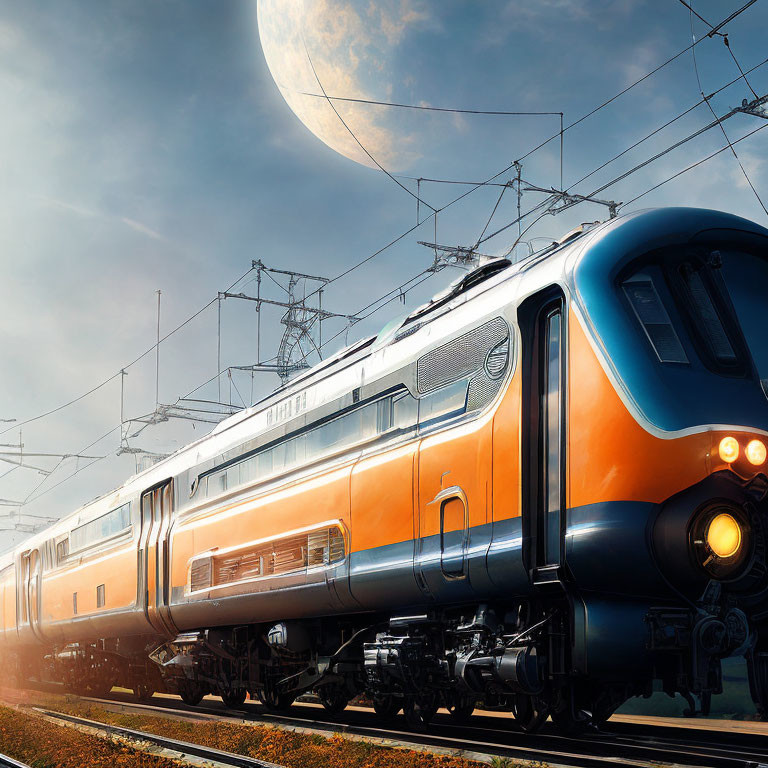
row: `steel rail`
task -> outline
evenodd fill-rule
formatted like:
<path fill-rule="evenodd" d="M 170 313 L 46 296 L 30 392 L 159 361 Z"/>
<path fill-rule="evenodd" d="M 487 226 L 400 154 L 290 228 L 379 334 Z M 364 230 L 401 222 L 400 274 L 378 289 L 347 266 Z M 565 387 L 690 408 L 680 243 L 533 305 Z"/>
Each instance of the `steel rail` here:
<path fill-rule="evenodd" d="M 93 702 L 118 704 L 132 708 L 174 712 L 192 717 L 196 714 L 225 720 L 234 719 L 251 723 L 266 722 L 321 731 L 348 733 L 356 736 L 394 739 L 415 749 L 426 746 L 483 753 L 525 760 L 543 760 L 551 764 L 583 767 L 604 766 L 608 763 L 641 766 L 655 765 L 706 766 L 710 768 L 768 768 L 768 748 L 763 746 L 765 736 L 738 733 L 720 742 L 704 740 L 697 730 L 697 740 L 669 737 L 665 732 L 670 728 L 643 726 L 648 732 L 635 737 L 619 729 L 617 724 L 609 724 L 608 728 L 576 738 L 563 736 L 547 729 L 537 734 L 524 734 L 515 727 L 509 728 L 492 727 L 480 719 L 490 720 L 492 715 L 476 715 L 474 724 L 459 724 L 440 714 L 433 720 L 428 731 L 420 733 L 401 729 L 396 723 L 371 726 L 370 720 L 377 717 L 373 712 L 347 711 L 337 720 L 317 718 L 317 707 L 294 706 L 289 714 L 265 713 L 262 708 L 247 703 L 237 710 L 207 706 L 188 707 L 171 699 L 157 699 L 151 704 L 138 704 L 117 698 L 107 699 L 88 698 Z"/>
<path fill-rule="evenodd" d="M 33 708 L 38 712 L 48 717 L 78 725 L 100 730 L 112 735 L 118 736 L 130 741 L 147 742 L 185 755 L 189 755 L 240 768 L 283 768 L 280 765 L 262 760 L 232 753 L 205 746 L 164 737 L 148 732 L 130 729 L 51 710 L 40 708 Z"/>
<path fill-rule="evenodd" d="M 0 768 L 31 768 L 26 764 L 22 763 L 4 754 L 0 754 Z"/>

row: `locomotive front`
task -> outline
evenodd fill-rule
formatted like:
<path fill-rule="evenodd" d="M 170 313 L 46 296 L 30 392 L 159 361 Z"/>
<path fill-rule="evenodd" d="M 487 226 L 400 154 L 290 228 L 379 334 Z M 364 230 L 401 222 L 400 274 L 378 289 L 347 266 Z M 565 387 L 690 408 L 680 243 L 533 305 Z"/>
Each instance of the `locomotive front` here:
<path fill-rule="evenodd" d="M 645 658 L 667 693 L 681 692 L 693 706 L 693 694 L 700 698 L 702 711 L 708 711 L 711 696 L 722 691 L 720 660 L 728 656 L 745 655 L 752 697 L 760 714 L 768 716 L 768 331 L 768 230 L 731 215 L 690 209 L 666 209 L 628 218 L 590 245 L 573 272 L 577 299 L 595 348 L 603 350 L 603 367 L 631 422 L 617 418 L 599 437 L 626 460 L 607 459 L 613 482 L 582 481 L 584 493 L 614 495 L 610 516 L 634 503 L 634 537 L 629 536 L 631 514 L 615 529 L 613 542 L 590 535 L 572 546 L 572 568 L 581 569 L 581 583 L 605 590 L 590 559 L 598 554 L 621 574 L 617 579 L 636 595 L 644 595 Z M 647 546 L 636 547 L 640 532 Z"/>

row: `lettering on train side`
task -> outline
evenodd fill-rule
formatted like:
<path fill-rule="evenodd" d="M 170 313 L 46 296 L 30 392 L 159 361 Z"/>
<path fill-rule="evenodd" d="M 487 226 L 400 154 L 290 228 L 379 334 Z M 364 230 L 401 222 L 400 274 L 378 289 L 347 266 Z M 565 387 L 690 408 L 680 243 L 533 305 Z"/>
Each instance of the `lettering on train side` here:
<path fill-rule="evenodd" d="M 295 416 L 306 410 L 307 406 L 307 393 L 304 391 L 273 406 L 266 413 L 267 425 L 271 427 Z"/>

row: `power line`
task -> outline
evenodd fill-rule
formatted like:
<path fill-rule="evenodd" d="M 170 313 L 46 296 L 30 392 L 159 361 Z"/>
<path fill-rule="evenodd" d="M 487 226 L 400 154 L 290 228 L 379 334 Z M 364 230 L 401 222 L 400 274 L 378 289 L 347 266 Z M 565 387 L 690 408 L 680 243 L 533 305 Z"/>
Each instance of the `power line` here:
<path fill-rule="evenodd" d="M 714 29 L 713 25 L 709 22 L 697 12 L 693 8 L 686 0 L 679 0 L 679 2 L 689 10 L 689 12 L 693 14 L 707 25 L 710 29 Z"/>
<path fill-rule="evenodd" d="M 122 374 L 122 372 L 133 366 L 156 349 L 157 345 L 164 342 L 200 315 L 218 301 L 218 296 L 209 302 L 175 328 L 162 337 L 158 341 L 137 357 L 118 371 L 91 389 L 79 396 L 63 404 L 36 416 L 17 423 L 12 426 L 0 431 L 0 435 L 17 428 L 39 420 L 56 413 L 82 400 L 105 386 Z M 230 290 L 253 270 L 249 269 L 226 290 Z"/>
<path fill-rule="evenodd" d="M 380 248 L 363 259 L 347 268 L 329 282 L 335 282 L 345 277 L 392 247 L 435 216 L 437 212 L 442 212 L 467 197 L 481 187 L 491 184 L 499 177 L 509 172 L 517 163 L 530 156 L 554 139 L 560 136 L 560 131 L 534 147 L 521 157 L 484 181 L 474 185 L 468 190 L 435 211 L 413 226 L 409 228 Z M 690 50 L 694 45 L 698 45 L 707 38 L 703 38 L 686 47 L 605 101 L 562 129 L 562 134 L 595 114 L 652 76 Z M 751 0 L 716 26 L 717 30 L 736 17 L 757 0 Z"/>
<path fill-rule="evenodd" d="M 706 98 L 703 98 L 662 125 L 658 127 L 635 142 L 619 153 L 595 168 L 577 181 L 570 183 L 566 189 L 566 191 L 578 185 L 595 174 L 657 134 L 687 115 L 706 102 Z M 708 96 L 709 99 L 720 93 L 743 78 L 740 76 L 732 80 L 719 88 Z M 758 69 L 768 63 L 768 57 L 747 70 L 746 74 L 750 74 Z"/>
<path fill-rule="evenodd" d="M 518 111 L 484 110 L 452 108 L 436 107 L 428 105 L 417 105 L 405 103 L 397 103 L 370 99 L 335 96 L 330 96 L 324 93 L 320 94 L 310 92 L 298 91 L 299 95 L 336 101 L 366 104 L 405 109 L 450 113 L 498 116 L 560 116 L 562 112 L 552 111 Z"/>
<path fill-rule="evenodd" d="M 561 135 L 590 117 L 622 96 L 643 82 L 702 42 L 705 38 L 700 38 L 671 57 L 598 106 L 565 127 L 562 132 L 554 134 L 517 160 L 522 161 Z M 708 34 L 706 38 L 711 38 L 720 29 L 756 2 L 756 0 L 750 0 L 746 4 L 722 21 Z"/>
<path fill-rule="evenodd" d="M 723 135 L 729 147 L 741 170 L 744 177 L 767 216 L 768 211 L 732 144 L 722 123 L 723 118 L 718 118 L 710 102 L 709 97 L 705 96 L 703 90 L 697 64 L 695 47 L 691 49 L 695 74 L 699 90 Z M 690 16 L 690 25 L 692 38 L 695 44 L 696 39 L 693 27 L 693 9 L 689 4 Z M 757 99 L 760 99 L 749 84 L 745 76 L 743 77 Z M 739 69 L 743 73 L 739 64 L 732 52 L 731 53 Z M 731 50 L 726 38 L 726 47 Z"/>
<path fill-rule="evenodd" d="M 316 70 L 305 42 L 304 43 L 304 49 L 311 68 L 318 84 L 326 100 L 342 124 L 363 151 L 378 168 L 396 184 L 408 194 L 420 203 L 424 205 L 434 212 L 435 208 L 426 202 L 400 182 L 397 178 L 384 168 L 378 161 L 360 141 L 338 111 L 333 103 L 328 97 Z"/>
<path fill-rule="evenodd" d="M 646 195 L 680 176 L 704 163 L 723 152 L 729 149 L 729 144 L 708 155 L 708 156 L 685 168 L 641 193 L 635 197 L 622 204 L 623 208 L 635 202 Z M 768 127 L 768 122 L 767 122 L 736 140 L 731 143 L 735 145 Z"/>

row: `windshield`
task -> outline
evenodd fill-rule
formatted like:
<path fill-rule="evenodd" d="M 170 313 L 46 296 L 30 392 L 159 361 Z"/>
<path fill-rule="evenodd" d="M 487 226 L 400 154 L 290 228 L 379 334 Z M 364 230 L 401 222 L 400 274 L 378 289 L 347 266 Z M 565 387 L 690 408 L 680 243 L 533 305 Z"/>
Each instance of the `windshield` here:
<path fill-rule="evenodd" d="M 667 432 L 710 424 L 732 425 L 768 429 L 768 251 L 762 246 L 744 248 L 720 242 L 662 249 L 640 257 L 618 275 L 613 298 L 592 314 L 601 318 L 598 330 L 604 339 L 613 365 L 636 405 L 650 422 Z"/>
<path fill-rule="evenodd" d="M 768 386 L 768 254 L 763 256 L 741 251 L 722 250 L 722 274 L 742 332 L 748 347 L 759 378 L 764 382 L 764 387 Z"/>

